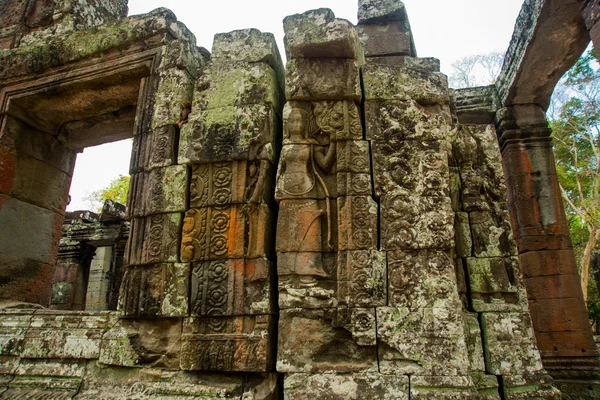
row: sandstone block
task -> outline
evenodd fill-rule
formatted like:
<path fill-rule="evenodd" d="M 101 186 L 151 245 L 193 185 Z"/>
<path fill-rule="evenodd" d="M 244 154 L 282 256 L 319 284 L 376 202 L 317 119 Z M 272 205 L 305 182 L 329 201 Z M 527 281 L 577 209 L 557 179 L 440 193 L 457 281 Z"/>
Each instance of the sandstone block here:
<path fill-rule="evenodd" d="M 371 64 L 366 64 L 363 68 L 363 75 L 364 95 L 366 101 L 375 100 L 397 100 L 404 101 L 413 100 L 423 105 L 434 104 L 448 104 L 447 78 L 443 75 L 439 73 L 432 73 L 422 70 L 408 68 L 395 66 Z"/>
<path fill-rule="evenodd" d="M 507 257 L 518 255 L 515 241 L 512 235 L 512 228 L 510 224 L 510 217 L 507 210 L 503 209 L 496 212 L 480 211 L 474 211 L 469 214 L 472 234 L 474 255 L 481 258 L 488 257 Z"/>
<path fill-rule="evenodd" d="M 336 165 L 337 172 L 349 172 L 357 174 L 371 174 L 370 146 L 368 141 L 358 140 L 346 140 L 346 141 L 337 142 Z"/>
<path fill-rule="evenodd" d="M 406 307 L 379 307 L 377 311 L 377 330 L 380 372 L 385 373 L 418 375 L 425 376 L 467 376 L 469 369 L 469 362 L 462 317 L 458 308 L 429 308 L 413 309 Z"/>
<path fill-rule="evenodd" d="M 338 260 L 337 279 L 339 304 L 351 307 L 373 307 L 386 305 L 387 290 L 386 286 L 387 274 L 387 270 L 386 253 L 373 250 L 357 250 L 351 251 L 338 252 Z"/>
<path fill-rule="evenodd" d="M 496 375 L 513 376 L 532 374 L 538 374 L 543 371 L 540 354 L 536 345 L 530 318 L 528 313 L 483 313 L 481 317 L 481 328 L 486 342 L 484 347 L 486 354 L 486 372 Z"/>
<path fill-rule="evenodd" d="M 339 250 L 373 250 L 377 249 L 378 243 L 378 207 L 376 202 L 369 196 L 350 196 L 337 198 L 338 214 L 338 246 Z"/>
<path fill-rule="evenodd" d="M 403 195 L 384 194 L 381 199 L 381 247 L 386 250 L 405 249 L 448 249 L 453 246 L 454 234 L 454 215 L 452 211 L 450 199 L 446 197 L 411 197 Z"/>
<path fill-rule="evenodd" d="M 196 84 L 192 109 L 192 117 L 200 111 L 230 107 L 238 107 L 257 105 L 270 105 L 276 110 L 280 109 L 284 101 L 281 86 L 275 71 L 267 64 L 263 63 L 236 61 L 226 61 L 224 62 L 214 62 L 204 69 Z"/>
<path fill-rule="evenodd" d="M 372 142 L 373 162 L 373 172 L 375 192 L 378 197 L 391 193 L 399 195 L 412 196 L 430 196 L 447 197 L 449 193 L 449 174 L 447 154 L 445 150 L 445 141 L 430 141 L 406 140 L 399 142 Z"/>
<path fill-rule="evenodd" d="M 192 165 L 192 173 L 190 187 L 190 207 L 195 208 L 236 204 L 243 204 L 248 202 L 259 203 L 270 203 L 273 191 L 273 177 L 274 173 L 272 165 L 267 160 L 250 162 L 244 161 L 223 162 Z"/>
<path fill-rule="evenodd" d="M 358 174 L 347 172 L 341 172 L 337 174 L 337 196 L 341 197 L 344 196 L 370 196 L 373 194 L 371 178 L 370 174 L 364 174 L 362 173 Z"/>
<path fill-rule="evenodd" d="M 488 399 L 484 397 L 480 397 L 470 376 L 425 376 L 417 375 L 411 376 L 410 395 L 410 399 L 445 400 L 456 400 L 468 398 Z M 499 399 L 497 395 L 490 399 Z"/>
<path fill-rule="evenodd" d="M 334 141 L 347 140 L 359 140 L 363 139 L 363 132 L 359 106 L 353 101 L 348 100 L 338 101 L 333 100 L 331 101 L 315 101 L 311 102 L 315 122 L 322 134 L 328 135 L 330 140 Z M 289 117 L 290 106 L 286 105 L 284 112 L 284 118 Z"/>
<path fill-rule="evenodd" d="M 178 213 L 173 214 L 158 214 L 147 217 L 138 218 L 134 218 L 131 223 L 130 233 L 128 245 L 125 254 L 126 265 L 139 265 L 166 262 L 179 262 L 180 235 L 183 215 Z"/>
<path fill-rule="evenodd" d="M 240 205 L 218 206 L 188 210 L 185 215 L 183 225 L 183 232 L 181 246 L 181 259 L 185 262 L 207 260 L 216 260 L 232 258 L 259 257 L 271 256 L 269 245 L 273 239 L 271 218 L 272 214 L 266 205 L 262 205 L 251 208 Z M 248 229 L 253 234 L 247 235 Z"/>
<path fill-rule="evenodd" d="M 291 309 L 280 312 L 279 322 L 279 336 L 277 362 L 277 371 L 287 373 L 321 373 L 333 371 L 343 373 L 363 371 L 377 372 L 377 361 L 376 350 L 372 341 L 375 337 L 375 316 L 372 309 L 349 309 L 350 314 L 334 310 L 319 310 Z M 370 337 L 366 345 L 361 345 L 359 338 Z M 351 313 L 357 313 L 353 319 Z"/>
<path fill-rule="evenodd" d="M 30 326 L 30 321 L 35 310 L 18 310 L 3 310 L 0 314 L 0 356 L 18 356 L 22 353 L 25 336 Z"/>
<path fill-rule="evenodd" d="M 455 233 L 455 241 L 457 257 L 462 258 L 471 257 L 473 254 L 473 241 L 471 235 L 471 227 L 469 221 L 469 214 L 464 212 L 455 212 L 455 221 L 454 225 Z"/>
<path fill-rule="evenodd" d="M 448 108 L 437 106 L 423 106 L 413 100 L 399 101 L 374 101 L 365 101 L 366 139 L 377 141 L 398 141 L 415 139 L 420 141 L 437 140 L 446 140 L 449 134 L 450 115 Z"/>
<path fill-rule="evenodd" d="M 148 267 L 132 267 L 128 268 L 123 279 L 119 309 L 123 311 L 126 316 L 137 317 L 179 317 L 188 315 L 190 264 L 176 263 L 169 264 L 158 264 Z"/>
<path fill-rule="evenodd" d="M 287 399 L 294 400 L 306 400 L 317 399 L 331 400 L 364 399 L 408 400 L 409 377 L 400 375 L 386 375 L 373 372 L 366 373 L 338 374 L 314 374 L 294 373 L 285 375 L 284 384 L 284 391 Z"/>
<path fill-rule="evenodd" d="M 363 45 L 365 57 L 376 57 L 390 55 L 398 56 L 396 55 L 416 56 L 416 51 L 412 36 L 410 25 L 407 20 L 399 21 L 382 22 L 366 24 L 358 24 L 357 29 L 360 42 Z"/>
<path fill-rule="evenodd" d="M 186 166 L 181 165 L 162 168 L 158 168 L 148 172 L 144 172 L 136 174 L 131 177 L 127 208 L 127 212 L 129 217 L 133 216 L 138 217 L 155 214 L 181 212 L 185 211 L 187 206 L 187 190 L 186 190 L 189 174 Z"/>
<path fill-rule="evenodd" d="M 180 341 L 182 330 L 181 319 L 161 319 L 157 320 L 139 319 L 121 319 L 117 324 L 104 334 L 99 358 L 99 362 L 103 364 L 126 367 L 143 367 L 150 368 L 179 369 L 179 359 L 181 348 Z M 160 331 L 160 335 L 155 334 Z"/>
<path fill-rule="evenodd" d="M 284 68 L 275 38 L 272 33 L 262 32 L 256 29 L 243 29 L 229 32 L 216 34 L 213 42 L 212 53 L 212 59 L 219 63 L 226 62 L 234 62 L 241 61 L 253 63 L 263 63 L 267 64 L 275 71 L 278 82 L 283 82 Z"/>
<path fill-rule="evenodd" d="M 473 308 L 477 311 L 520 311 L 525 307 L 524 303 L 526 295 L 521 280 L 518 261 L 516 257 L 507 257 L 503 258 L 467 258 L 467 265 L 469 276 L 469 281 Z"/>
<path fill-rule="evenodd" d="M 460 302 L 457 289 L 457 281 L 455 273 L 455 265 L 448 252 L 433 250 L 421 250 L 417 251 L 388 251 L 388 302 L 390 306 L 407 307 L 411 309 L 434 308 L 460 308 Z"/>
<path fill-rule="evenodd" d="M 187 71 L 175 68 L 172 68 L 161 73 L 157 88 L 155 93 L 154 106 L 154 110 L 152 118 L 152 128 L 154 129 L 162 126 L 171 125 L 175 125 L 179 122 L 184 102 L 191 102 L 193 97 L 194 79 Z"/>
<path fill-rule="evenodd" d="M 94 359 L 99 357 L 102 336 L 116 321 L 116 316 L 107 314 L 96 315 L 83 313 L 67 314 L 49 311 L 43 312 L 39 311 L 31 317 L 30 326 L 25 335 L 21 354 L 22 358 L 36 358 L 49 359 L 53 358 L 66 359 Z"/>
<path fill-rule="evenodd" d="M 283 22 L 285 35 L 284 40 L 288 59 L 309 58 L 357 58 L 361 50 L 358 43 L 358 37 L 353 25 L 347 20 L 335 18 L 334 14 L 330 9 L 322 8 L 286 17 Z"/>
<path fill-rule="evenodd" d="M 357 102 L 362 98 L 362 93 L 360 83 L 358 64 L 356 60 L 346 59 L 327 59 L 309 58 L 288 60 L 286 71 L 286 97 L 288 101 L 293 100 L 353 100 Z"/>
<path fill-rule="evenodd" d="M 271 287 L 272 277 L 274 273 L 274 265 L 266 259 L 238 259 L 236 260 L 229 260 L 209 261 L 194 263 L 192 267 L 191 284 L 191 313 L 195 316 L 232 316 L 270 314 L 274 312 L 273 292 Z"/>
<path fill-rule="evenodd" d="M 216 109 L 204 110 L 192 116 L 191 121 L 184 125 L 181 132 L 178 163 L 207 163 L 220 161 L 265 159 L 274 161 L 273 146 L 280 122 L 275 111 L 270 105 L 264 104 L 233 106 Z"/>
<path fill-rule="evenodd" d="M 273 340 L 274 318 L 267 315 L 260 316 L 226 317 L 194 317 L 185 319 L 182 338 L 181 369 L 189 371 L 212 371 L 233 372 L 237 371 L 254 372 L 266 372 L 272 369 L 271 341 Z"/>
<path fill-rule="evenodd" d="M 359 23 L 386 21 L 401 21 L 407 19 L 406 9 L 402 1 L 398 0 L 359 0 L 358 15 L 358 19 Z"/>
<path fill-rule="evenodd" d="M 481 332 L 477 313 L 472 313 L 464 312 L 463 317 L 465 325 L 466 341 L 469 354 L 470 367 L 473 372 L 485 372 L 484 356 Z M 496 385 L 497 387 L 497 380 Z"/>

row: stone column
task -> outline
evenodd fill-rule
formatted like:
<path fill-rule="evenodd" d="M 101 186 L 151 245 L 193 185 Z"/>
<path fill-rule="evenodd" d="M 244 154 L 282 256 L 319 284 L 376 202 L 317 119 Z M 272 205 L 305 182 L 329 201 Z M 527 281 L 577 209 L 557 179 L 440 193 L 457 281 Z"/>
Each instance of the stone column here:
<path fill-rule="evenodd" d="M 91 261 L 90 265 L 86 296 L 85 307 L 86 311 L 99 311 L 106 310 L 108 305 L 107 298 L 109 286 L 109 278 L 114 255 L 112 246 L 102 246 L 96 248 L 94 256 Z"/>
<path fill-rule="evenodd" d="M 595 379 L 599 366 L 598 355 L 591 331 L 586 308 L 583 299 L 580 281 L 560 192 L 552 149 L 551 131 L 548 127 L 544 111 L 536 104 L 509 106 L 498 113 L 499 136 L 504 173 L 508 192 L 508 199 L 514 234 L 518 247 L 520 263 L 528 296 L 533 325 L 545 368 L 558 381 L 569 378 Z M 582 385 L 584 393 L 588 387 L 598 388 L 590 382 Z"/>

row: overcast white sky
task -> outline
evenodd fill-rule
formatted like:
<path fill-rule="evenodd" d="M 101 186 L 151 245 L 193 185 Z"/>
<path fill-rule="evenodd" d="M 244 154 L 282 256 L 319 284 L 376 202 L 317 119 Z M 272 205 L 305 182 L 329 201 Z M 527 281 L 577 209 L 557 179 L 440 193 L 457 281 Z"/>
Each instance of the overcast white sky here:
<path fill-rule="evenodd" d="M 468 55 L 488 53 L 494 51 L 505 51 L 509 44 L 515 21 L 524 0 L 403 0 L 408 12 L 419 57 L 435 57 L 441 60 L 442 72 L 449 74 L 453 62 Z M 244 28 L 256 28 L 264 32 L 273 32 L 277 38 L 280 51 L 284 57 L 282 20 L 285 16 L 323 7 L 332 9 L 337 17 L 356 23 L 357 0 L 306 0 L 300 1 L 276 0 L 129 0 L 129 15 L 145 13 L 159 7 L 168 7 L 196 35 L 198 45 L 211 50 L 214 34 Z M 67 210 L 88 209 L 90 205 L 82 199 L 86 194 L 105 187 L 118 176 L 128 174 L 131 139 L 89 149 L 79 154 L 71 188 L 72 201 Z"/>

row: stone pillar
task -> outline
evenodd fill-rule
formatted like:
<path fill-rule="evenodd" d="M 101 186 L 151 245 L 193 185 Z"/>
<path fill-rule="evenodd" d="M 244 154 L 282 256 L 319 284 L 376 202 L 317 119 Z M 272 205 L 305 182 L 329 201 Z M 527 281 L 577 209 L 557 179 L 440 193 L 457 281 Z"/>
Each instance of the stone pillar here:
<path fill-rule="evenodd" d="M 50 303 L 51 288 L 65 208 L 75 160 L 75 153 L 64 146 L 55 138 L 30 126 L 15 118 L 6 115 L 0 122 L 0 224 L 0 293 L 0 299 L 37 303 L 47 307 Z"/>
<path fill-rule="evenodd" d="M 85 307 L 86 311 L 101 311 L 107 309 L 108 302 L 107 296 L 110 282 L 109 282 L 111 267 L 113 260 L 113 246 L 101 246 L 96 248 L 94 256 L 91 261 L 90 265 L 86 296 Z"/>
<path fill-rule="evenodd" d="M 597 386 L 593 381 L 597 376 L 599 366 L 598 355 L 591 331 L 583 296 L 560 192 L 552 149 L 551 131 L 548 127 L 544 112 L 537 104 L 507 106 L 498 113 L 499 137 L 514 235 L 518 246 L 519 258 L 529 301 L 529 306 L 533 321 L 533 325 L 545 368 L 567 392 L 573 393 L 569 379 L 593 379 L 587 383 L 582 384 L 582 398 L 596 398 L 589 393 L 597 393 Z"/>

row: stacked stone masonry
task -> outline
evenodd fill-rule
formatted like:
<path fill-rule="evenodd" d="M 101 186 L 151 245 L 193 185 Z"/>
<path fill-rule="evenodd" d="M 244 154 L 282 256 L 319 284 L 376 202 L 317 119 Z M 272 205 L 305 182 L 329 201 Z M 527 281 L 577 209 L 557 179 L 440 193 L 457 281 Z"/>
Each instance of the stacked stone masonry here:
<path fill-rule="evenodd" d="M 196 46 L 194 36 L 166 9 L 126 18 L 126 2 L 105 0 L 69 2 L 0 0 L 0 300 L 0 398 L 65 399 L 352 399 L 551 399 L 576 398 L 585 384 L 595 389 L 596 347 L 574 361 L 571 349 L 548 351 L 559 340 L 588 345 L 582 296 L 543 292 L 579 284 L 556 185 L 546 126 L 520 123 L 535 121 L 542 109 L 512 106 L 499 111 L 514 90 L 494 86 L 452 92 L 435 59 L 418 57 L 406 10 L 399 0 L 359 0 L 357 26 L 322 8 L 284 19 L 286 63 L 284 67 L 273 35 L 252 29 L 216 34 L 211 52 Z M 126 211 L 109 208 L 100 215 L 68 215 L 64 238 L 59 242 L 75 155 L 86 146 L 132 137 L 131 182 Z M 562 332 L 557 326 L 571 300 L 577 321 Z M 592 376 L 561 374 L 567 361 Z M 84 288 L 86 262 L 90 265 L 87 294 Z M 546 308 L 563 312 L 543 318 Z M 542 7 L 528 0 L 524 9 Z M 41 163 L 44 174 L 33 173 Z"/>

